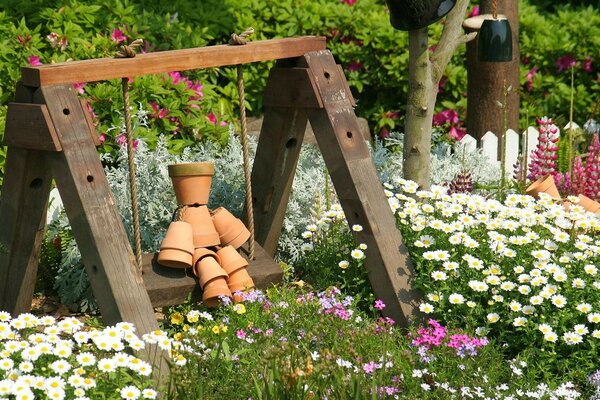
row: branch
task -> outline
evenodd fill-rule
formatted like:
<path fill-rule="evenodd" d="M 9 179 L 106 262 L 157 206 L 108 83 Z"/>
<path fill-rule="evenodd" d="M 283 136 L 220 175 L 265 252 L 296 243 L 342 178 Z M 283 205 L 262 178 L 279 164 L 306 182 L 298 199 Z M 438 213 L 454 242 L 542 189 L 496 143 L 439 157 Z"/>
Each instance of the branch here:
<path fill-rule="evenodd" d="M 446 18 L 442 34 L 438 42 L 436 49 L 431 57 L 432 73 L 432 81 L 437 85 L 456 48 L 461 44 L 473 39 L 477 34 L 462 35 L 462 25 L 468 4 L 470 0 L 458 0 L 453 9 Z"/>

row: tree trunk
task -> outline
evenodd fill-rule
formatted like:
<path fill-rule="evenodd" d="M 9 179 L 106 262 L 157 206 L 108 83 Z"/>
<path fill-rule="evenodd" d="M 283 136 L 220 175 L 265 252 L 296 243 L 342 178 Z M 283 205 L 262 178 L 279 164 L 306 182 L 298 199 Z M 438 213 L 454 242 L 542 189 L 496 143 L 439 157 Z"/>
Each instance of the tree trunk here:
<path fill-rule="evenodd" d="M 518 2 L 513 0 L 498 0 L 498 14 L 505 14 L 511 27 L 513 52 L 512 60 L 508 62 L 482 62 L 478 60 L 478 39 L 474 40 L 467 44 L 468 93 L 466 126 L 469 134 L 479 140 L 486 132 L 490 131 L 496 134 L 501 141 L 503 133 L 503 113 L 501 108 L 497 106 L 497 101 L 504 101 L 504 85 L 512 87 L 507 99 L 507 129 L 512 129 L 519 133 L 519 104 L 520 100 L 519 91 L 520 86 L 519 79 L 519 62 L 520 54 L 518 42 L 519 25 L 518 20 Z M 481 0 L 481 14 L 492 14 L 492 0 Z M 498 160 L 500 160 L 501 153 L 499 145 Z"/>
<path fill-rule="evenodd" d="M 421 188 L 428 189 L 430 180 L 430 160 L 432 121 L 437 90 L 434 90 L 428 47 L 428 32 L 427 27 L 419 30 L 409 31 L 409 85 L 405 129 L 403 162 L 404 176 L 418 183 Z"/>
<path fill-rule="evenodd" d="M 474 38 L 475 34 L 463 35 L 461 27 L 469 0 L 458 0 L 453 9 L 446 18 L 443 31 L 435 50 L 430 56 L 428 45 L 428 33 L 426 28 L 409 32 L 409 88 L 406 114 L 403 161 L 403 174 L 405 178 L 416 182 L 421 189 L 428 189 L 430 185 L 430 170 L 432 122 L 437 93 L 438 84 L 449 61 L 457 46 Z"/>

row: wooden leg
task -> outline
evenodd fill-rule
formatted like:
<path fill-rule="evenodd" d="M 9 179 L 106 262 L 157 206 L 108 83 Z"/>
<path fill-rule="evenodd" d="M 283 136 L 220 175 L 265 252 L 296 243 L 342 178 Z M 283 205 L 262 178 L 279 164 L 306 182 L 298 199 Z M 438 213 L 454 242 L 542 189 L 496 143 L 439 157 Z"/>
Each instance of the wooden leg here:
<path fill-rule="evenodd" d="M 309 52 L 304 58 L 314 77 L 325 108 L 311 110 L 309 118 L 341 204 L 349 224 L 360 224 L 364 230 L 358 234 L 358 241 L 367 244 L 366 259 L 370 282 L 376 295 L 386 303 L 385 313 L 403 326 L 407 326 L 410 320 L 421 318 L 417 305 L 421 295 L 412 285 L 413 269 L 401 236 L 395 225 L 395 218 L 389 206 L 368 149 L 363 139 L 350 99 L 344 88 L 345 78 L 336 66 L 334 59 L 329 51 Z"/>
<path fill-rule="evenodd" d="M 35 286 L 38 265 L 45 224 L 48 199 L 52 180 L 47 153 L 11 147 L 8 149 L 5 167 L 5 174 L 0 203 L 0 308 L 14 315 L 29 311 Z"/>
<path fill-rule="evenodd" d="M 261 244 L 266 252 L 271 256 L 275 254 L 291 189 L 297 163 L 307 124 L 307 115 L 305 109 L 286 107 L 279 107 L 265 103 L 264 118 L 251 177 L 254 207 L 255 231 L 256 241 Z M 277 80 L 270 80 L 266 92 L 279 92 L 272 89 L 280 87 L 281 82 Z"/>
<path fill-rule="evenodd" d="M 91 285 L 106 326 L 121 321 L 127 321 L 135 324 L 140 335 L 155 330 L 158 326 L 148 294 L 137 271 L 132 251 L 105 174 L 93 142 L 89 135 L 89 129 L 79 101 L 69 86 L 49 86 L 40 89 L 55 128 L 59 135 L 63 151 L 50 154 L 54 176 L 86 268 Z"/>

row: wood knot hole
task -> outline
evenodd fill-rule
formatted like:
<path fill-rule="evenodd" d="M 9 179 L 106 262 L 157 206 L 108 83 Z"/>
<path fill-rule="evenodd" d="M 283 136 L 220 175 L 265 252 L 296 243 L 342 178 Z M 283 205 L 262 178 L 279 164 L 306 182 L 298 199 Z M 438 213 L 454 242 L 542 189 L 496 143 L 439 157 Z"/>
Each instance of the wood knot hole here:
<path fill-rule="evenodd" d="M 332 77 L 331 76 L 329 72 L 325 71 L 324 73 L 324 77 L 328 80 Z"/>
<path fill-rule="evenodd" d="M 348 131 L 347 130 L 346 135 L 348 139 L 352 139 L 353 135 L 352 132 Z"/>
<path fill-rule="evenodd" d="M 88 175 L 87 178 L 86 178 L 89 183 L 93 182 L 94 180 L 94 179 L 93 175 Z"/>
<path fill-rule="evenodd" d="M 290 148 L 294 148 L 297 144 L 297 139 L 295 138 L 290 138 L 286 143 L 285 147 L 289 149 Z"/>
<path fill-rule="evenodd" d="M 63 114 L 66 115 L 70 115 L 70 110 L 68 108 L 64 108 L 63 110 Z"/>
<path fill-rule="evenodd" d="M 34 178 L 30 183 L 30 188 L 35 189 L 39 188 L 42 186 L 43 180 L 40 178 Z"/>

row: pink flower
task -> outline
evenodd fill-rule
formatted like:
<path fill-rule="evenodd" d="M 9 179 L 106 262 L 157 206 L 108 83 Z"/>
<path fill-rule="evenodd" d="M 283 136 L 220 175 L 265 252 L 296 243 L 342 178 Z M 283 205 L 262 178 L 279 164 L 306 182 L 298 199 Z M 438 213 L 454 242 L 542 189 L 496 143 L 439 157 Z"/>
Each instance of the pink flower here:
<path fill-rule="evenodd" d="M 533 68 L 529 70 L 526 76 L 527 82 L 526 86 L 528 91 L 531 91 L 533 87 L 533 80 L 534 76 L 538 73 L 538 69 L 537 67 L 533 67 Z"/>
<path fill-rule="evenodd" d="M 375 301 L 374 308 L 378 310 L 382 310 L 386 307 L 383 301 L 379 299 L 378 299 Z"/>
<path fill-rule="evenodd" d="M 576 60 L 571 54 L 567 54 L 557 59 L 556 64 L 559 73 L 563 72 L 565 70 L 572 68 L 574 68 L 576 64 Z"/>
<path fill-rule="evenodd" d="M 75 90 L 81 94 L 84 94 L 85 92 L 84 88 L 86 85 L 85 81 L 84 83 L 75 83 L 72 85 Z"/>
<path fill-rule="evenodd" d="M 111 40 L 118 44 L 122 42 L 127 41 L 128 38 L 124 34 L 120 29 L 116 28 L 112 31 L 111 38 Z"/>
<path fill-rule="evenodd" d="M 451 126 L 450 131 L 449 129 L 448 135 L 453 139 L 457 141 L 460 141 L 466 134 L 466 130 L 455 126 Z"/>
<path fill-rule="evenodd" d="M 386 127 L 382 127 L 380 130 L 379 135 L 380 138 L 384 139 L 389 137 L 390 135 L 390 133 Z"/>
<path fill-rule="evenodd" d="M 153 110 L 153 113 L 150 115 L 155 118 L 162 119 L 166 117 L 169 113 L 169 110 L 160 107 L 156 102 L 150 101 L 149 103 Z"/>
<path fill-rule="evenodd" d="M 24 48 L 26 46 L 28 42 L 32 39 L 32 36 L 30 35 L 26 35 L 28 36 L 24 37 L 21 35 L 17 35 L 17 39 L 21 44 Z"/>
<path fill-rule="evenodd" d="M 246 336 L 246 332 L 242 329 L 241 329 L 237 331 L 236 334 L 237 337 L 242 340 L 245 340 Z"/>
<path fill-rule="evenodd" d="M 480 15 L 480 12 L 479 5 L 475 5 L 472 9 L 468 15 L 468 17 L 474 17 Z"/>
<path fill-rule="evenodd" d="M 229 124 L 225 121 L 221 121 L 219 125 L 222 127 L 224 127 L 228 125 Z"/>
<path fill-rule="evenodd" d="M 32 66 L 40 66 L 44 64 L 40 61 L 40 57 L 32 54 L 29 57 L 28 61 L 31 67 Z"/>
<path fill-rule="evenodd" d="M 582 65 L 582 69 L 587 73 L 591 73 L 593 72 L 592 59 L 590 56 L 587 56 L 583 62 Z"/>
<path fill-rule="evenodd" d="M 345 3 L 351 6 L 353 6 L 355 4 L 357 0 L 339 0 L 343 3 Z"/>
<path fill-rule="evenodd" d="M 103 133 L 101 135 L 100 133 L 99 139 L 100 143 L 104 143 L 106 139 L 106 135 Z"/>
<path fill-rule="evenodd" d="M 169 76 L 171 77 L 174 84 L 178 84 L 182 79 L 183 78 L 180 72 L 174 71 L 176 72 L 169 72 L 168 75 Z"/>
<path fill-rule="evenodd" d="M 376 368 L 377 366 L 377 365 L 374 361 L 370 361 L 369 363 L 363 365 L 363 369 L 366 374 L 372 374 Z"/>
<path fill-rule="evenodd" d="M 116 142 L 121 146 L 125 145 L 127 141 L 126 137 L 124 133 L 123 133 L 116 138 Z"/>
<path fill-rule="evenodd" d="M 214 113 L 212 111 L 207 117 L 208 120 L 214 125 L 216 125 L 217 121 L 217 119 Z"/>

